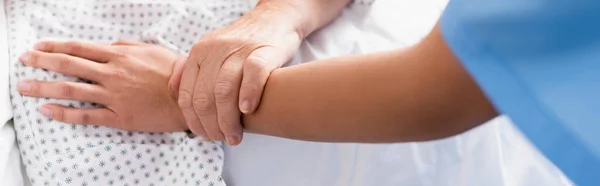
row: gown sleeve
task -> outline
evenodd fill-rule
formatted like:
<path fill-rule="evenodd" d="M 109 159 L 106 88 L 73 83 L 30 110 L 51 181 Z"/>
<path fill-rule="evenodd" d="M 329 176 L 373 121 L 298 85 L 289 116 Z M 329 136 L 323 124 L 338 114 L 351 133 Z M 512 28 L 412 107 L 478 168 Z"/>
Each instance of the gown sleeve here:
<path fill-rule="evenodd" d="M 522 133 L 550 160 L 566 174 L 575 185 L 588 186 L 600 186 L 600 1 L 594 0 L 451 0 L 441 19 L 441 31 L 447 44 L 500 112 L 509 116 Z"/>

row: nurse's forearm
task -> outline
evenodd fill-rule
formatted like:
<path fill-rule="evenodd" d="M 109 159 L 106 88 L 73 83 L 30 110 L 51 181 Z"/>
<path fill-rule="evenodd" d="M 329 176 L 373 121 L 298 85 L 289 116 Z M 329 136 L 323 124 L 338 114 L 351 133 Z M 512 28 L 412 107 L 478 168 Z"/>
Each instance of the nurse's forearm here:
<path fill-rule="evenodd" d="M 437 29 L 418 45 L 404 50 L 373 54 L 333 58 L 281 69 L 274 71 L 268 81 L 260 106 L 255 114 L 245 115 L 243 119 L 247 131 L 257 133 L 302 140 L 336 142 L 399 142 L 432 140 L 452 136 L 470 129 L 496 116 L 495 110 L 474 82 L 446 46 Z"/>
<path fill-rule="evenodd" d="M 314 31 L 326 25 L 337 17 L 350 1 L 351 0 L 260 0 L 257 6 L 256 10 L 267 9 L 271 11 L 276 11 L 280 13 L 284 13 L 288 16 L 296 17 L 296 30 L 302 39 Z"/>

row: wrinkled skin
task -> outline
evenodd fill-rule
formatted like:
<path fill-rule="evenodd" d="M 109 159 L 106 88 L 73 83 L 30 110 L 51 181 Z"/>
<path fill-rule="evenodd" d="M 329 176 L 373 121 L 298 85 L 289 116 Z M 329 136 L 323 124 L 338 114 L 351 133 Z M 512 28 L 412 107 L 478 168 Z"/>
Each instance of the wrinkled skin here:
<path fill-rule="evenodd" d="M 272 6 L 267 4 L 258 7 L 232 24 L 208 34 L 195 44 L 190 53 L 183 72 L 179 94 L 179 104 L 182 109 L 188 125 L 192 132 L 208 139 L 222 141 L 226 140 L 230 145 L 238 145 L 242 139 L 242 126 L 240 122 L 241 113 L 251 113 L 258 108 L 264 87 L 271 72 L 275 69 L 280 67 L 291 59 L 297 50 L 302 40 L 303 36 L 299 33 L 298 16 L 294 11 L 287 11 L 282 15 L 281 10 L 291 10 L 280 3 Z"/>

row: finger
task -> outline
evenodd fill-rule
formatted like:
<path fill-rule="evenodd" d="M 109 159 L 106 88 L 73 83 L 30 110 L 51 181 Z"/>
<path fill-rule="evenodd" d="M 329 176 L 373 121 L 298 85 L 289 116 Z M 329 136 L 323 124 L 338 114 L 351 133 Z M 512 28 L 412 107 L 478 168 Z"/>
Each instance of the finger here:
<path fill-rule="evenodd" d="M 37 43 L 34 47 L 34 49 L 41 51 L 52 53 L 61 53 L 82 58 L 98 62 L 105 62 L 109 61 L 113 57 L 118 56 L 118 53 L 111 48 L 110 45 L 95 44 L 89 43 L 71 41 L 67 42 L 49 41 L 44 41 Z"/>
<path fill-rule="evenodd" d="M 186 64 L 187 59 L 186 57 L 182 57 L 176 61 L 175 62 L 173 65 L 173 71 L 169 80 L 169 89 L 175 92 L 179 89 L 181 81 L 184 68 Z"/>
<path fill-rule="evenodd" d="M 48 98 L 52 98 L 79 101 L 97 103 L 105 105 L 110 101 L 109 94 L 106 90 L 101 87 L 97 85 L 89 84 L 85 83 L 69 82 L 53 82 L 31 81 L 26 80 L 19 83 L 17 87 L 20 93 L 26 96 Z"/>
<path fill-rule="evenodd" d="M 214 90 L 218 121 L 220 129 L 225 136 L 227 143 L 232 146 L 238 145 L 241 141 L 242 137 L 242 129 L 240 119 L 241 114 L 238 105 L 239 91 L 242 78 L 243 62 L 246 56 L 237 55 L 233 55 L 224 62 L 220 69 L 216 82 Z"/>
<path fill-rule="evenodd" d="M 138 46 L 142 46 L 149 45 L 149 44 L 133 40 L 127 39 L 121 39 L 117 41 L 111 44 L 114 45 L 121 45 Z"/>
<path fill-rule="evenodd" d="M 217 109 L 215 103 L 214 86 L 215 88 L 215 80 L 223 61 L 225 61 L 228 55 L 221 55 L 228 53 L 228 49 L 222 48 L 211 47 L 213 48 L 203 47 L 202 49 L 204 60 L 200 65 L 201 66 L 199 70 L 194 89 L 193 100 L 193 104 L 195 112 L 203 125 L 208 137 L 212 140 L 219 141 L 223 141 L 226 139 L 220 129 L 217 116 Z"/>
<path fill-rule="evenodd" d="M 244 63 L 243 76 L 242 82 L 240 87 L 239 100 L 239 108 L 242 113 L 247 114 L 253 113 L 259 105 L 265 85 L 270 74 L 274 69 L 278 68 L 288 60 L 285 56 L 278 52 L 272 47 L 263 47 L 258 49 L 257 49 L 251 53 Z"/>
<path fill-rule="evenodd" d="M 64 54 L 54 53 L 49 53 L 37 51 L 27 51 L 19 58 L 21 62 L 28 66 L 49 70 L 63 74 L 76 77 L 94 81 L 100 81 L 102 78 L 102 74 L 101 70 L 104 67 L 99 63 L 84 59 Z"/>
<path fill-rule="evenodd" d="M 199 64 L 203 59 L 202 49 L 196 44 L 192 50 L 189 57 L 185 63 L 183 71 L 179 88 L 178 103 L 181 108 L 187 124 L 190 129 L 193 133 L 206 139 L 208 139 L 205 131 L 202 124 L 199 119 L 194 109 L 193 104 L 193 99 L 194 89 L 196 82 L 199 70 L 198 62 Z"/>
<path fill-rule="evenodd" d="M 84 124 L 97 125 L 118 128 L 119 124 L 116 114 L 112 111 L 106 108 L 71 108 L 55 104 L 47 104 L 39 108 L 39 112 L 43 115 L 47 117 L 51 118 L 55 120 L 67 123 Z"/>
<path fill-rule="evenodd" d="M 199 76 L 197 78 L 193 96 L 193 107 L 195 112 L 206 132 L 207 136 L 210 140 L 220 141 L 224 141 L 224 136 L 219 127 L 217 119 L 217 115 L 216 106 L 214 100 L 214 94 L 212 90 L 214 86 L 211 80 L 212 78 L 202 77 L 207 73 L 204 69 L 208 68 L 200 68 Z"/>

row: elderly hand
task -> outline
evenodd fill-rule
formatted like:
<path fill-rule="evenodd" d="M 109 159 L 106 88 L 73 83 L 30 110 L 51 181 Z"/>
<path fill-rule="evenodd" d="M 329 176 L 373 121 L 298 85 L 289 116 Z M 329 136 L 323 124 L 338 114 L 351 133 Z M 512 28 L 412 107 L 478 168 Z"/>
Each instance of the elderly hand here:
<path fill-rule="evenodd" d="M 212 140 L 226 141 L 231 145 L 238 145 L 242 139 L 242 127 L 240 121 L 241 112 L 246 113 L 251 113 L 258 107 L 264 86 L 271 71 L 278 68 L 291 59 L 297 50 L 303 38 L 302 33 L 299 33 L 299 15 L 285 5 L 264 3 L 253 11 L 247 14 L 232 24 L 208 34 L 195 44 L 191 51 L 183 72 L 179 94 L 179 104 L 182 109 L 189 128 L 196 134 Z"/>
<path fill-rule="evenodd" d="M 187 130 L 182 113 L 177 103 L 177 87 L 169 85 L 169 80 L 176 61 L 183 58 L 166 49 L 147 44 L 128 41 L 121 41 L 110 45 L 104 45 L 74 42 L 42 42 L 35 45 L 36 50 L 26 52 L 20 59 L 25 65 L 49 70 L 68 75 L 93 81 L 94 84 L 71 82 L 46 82 L 31 80 L 21 82 L 18 86 L 20 92 L 24 95 L 36 97 L 45 97 L 97 103 L 106 107 L 104 108 L 71 108 L 54 104 L 43 105 L 39 110 L 45 116 L 61 121 L 71 123 L 100 125 L 133 131 L 152 132 L 166 132 Z"/>

